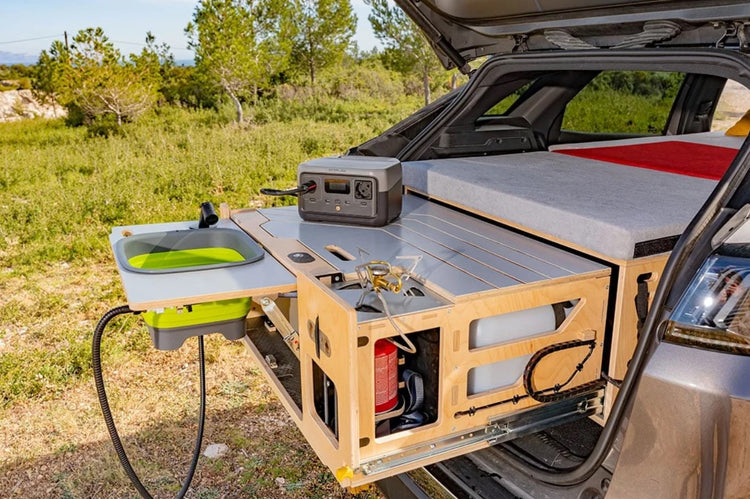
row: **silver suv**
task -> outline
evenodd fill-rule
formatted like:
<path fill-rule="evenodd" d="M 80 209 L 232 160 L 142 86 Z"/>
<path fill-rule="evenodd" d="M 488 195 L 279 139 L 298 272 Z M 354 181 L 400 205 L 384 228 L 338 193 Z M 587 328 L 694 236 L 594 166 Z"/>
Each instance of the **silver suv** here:
<path fill-rule="evenodd" d="M 749 125 L 741 117 L 750 107 L 746 93 L 750 83 L 750 4 L 742 2 L 666 1 L 467 2 L 398 0 L 399 6 L 421 27 L 447 69 L 454 67 L 471 76 L 468 84 L 351 151 L 350 155 L 395 156 L 403 162 L 405 191 L 472 214 L 605 265 L 612 270 L 601 356 L 602 405 L 592 417 L 565 417 L 562 425 L 540 413 L 527 418 L 498 420 L 504 434 L 485 449 L 433 463 L 420 470 L 379 481 L 387 496 L 541 497 L 750 497 L 750 475 L 744 470 L 750 441 L 750 318 L 748 306 L 750 283 L 750 162 L 745 141 Z M 470 61 L 490 56 L 478 69 L 470 70 Z"/>

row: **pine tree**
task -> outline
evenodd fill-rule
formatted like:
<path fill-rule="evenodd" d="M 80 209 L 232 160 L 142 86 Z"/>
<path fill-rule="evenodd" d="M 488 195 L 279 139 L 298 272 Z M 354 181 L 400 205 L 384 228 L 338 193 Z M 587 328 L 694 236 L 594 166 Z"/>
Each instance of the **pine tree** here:
<path fill-rule="evenodd" d="M 394 68 L 403 72 L 417 72 L 422 78 L 425 105 L 429 104 L 431 99 L 430 84 L 430 74 L 442 68 L 431 46 L 419 28 L 400 8 L 390 5 L 388 0 L 363 0 L 373 9 L 368 17 L 377 38 L 383 42 L 386 47 L 386 55 Z"/>
<path fill-rule="evenodd" d="M 282 0 L 201 0 L 196 7 L 192 21 L 185 30 L 189 39 L 189 45 L 195 52 L 196 67 L 224 91 L 233 103 L 236 111 L 237 122 L 241 123 L 244 119 L 242 105 L 242 100 L 250 95 L 254 97 L 259 87 L 268 83 L 271 76 L 283 70 L 288 61 L 290 46 L 288 35 L 289 29 L 286 3 Z"/>
<path fill-rule="evenodd" d="M 311 86 L 315 86 L 316 76 L 320 70 L 340 62 L 344 55 L 356 30 L 357 19 L 348 0 L 295 0 L 293 10 L 293 22 L 296 32 L 293 39 L 292 59 L 297 69 L 308 74 Z"/>
<path fill-rule="evenodd" d="M 59 41 L 54 41 L 49 51 L 42 51 L 39 61 L 36 80 L 37 92 L 53 97 L 69 110 L 76 110 L 82 113 L 85 121 L 89 123 L 100 117 L 110 115 L 114 117 L 118 125 L 136 118 L 153 107 L 157 101 L 160 76 L 157 68 L 150 64 L 144 64 L 146 58 L 125 60 L 100 28 L 88 28 L 77 33 L 69 50 Z"/>

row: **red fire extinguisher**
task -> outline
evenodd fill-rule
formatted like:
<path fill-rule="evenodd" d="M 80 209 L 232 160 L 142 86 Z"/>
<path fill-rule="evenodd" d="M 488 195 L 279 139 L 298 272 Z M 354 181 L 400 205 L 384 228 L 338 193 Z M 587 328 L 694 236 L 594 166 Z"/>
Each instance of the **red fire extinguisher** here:
<path fill-rule="evenodd" d="M 398 369 L 397 348 L 392 342 L 385 340 L 379 340 L 374 344 L 375 368 L 375 412 L 378 414 L 390 411 L 395 408 L 398 402 Z"/>

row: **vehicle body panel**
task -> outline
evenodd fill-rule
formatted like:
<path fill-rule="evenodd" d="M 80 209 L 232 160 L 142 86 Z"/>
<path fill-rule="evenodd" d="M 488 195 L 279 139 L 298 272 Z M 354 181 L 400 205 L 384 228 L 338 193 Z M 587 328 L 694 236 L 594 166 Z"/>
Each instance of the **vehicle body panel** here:
<path fill-rule="evenodd" d="M 617 469 L 614 475 L 608 497 L 621 498 L 664 497 L 746 497 L 750 490 L 750 474 L 746 472 L 750 463 L 750 399 L 750 358 L 670 344 L 662 343 L 649 362 L 641 380 Z"/>

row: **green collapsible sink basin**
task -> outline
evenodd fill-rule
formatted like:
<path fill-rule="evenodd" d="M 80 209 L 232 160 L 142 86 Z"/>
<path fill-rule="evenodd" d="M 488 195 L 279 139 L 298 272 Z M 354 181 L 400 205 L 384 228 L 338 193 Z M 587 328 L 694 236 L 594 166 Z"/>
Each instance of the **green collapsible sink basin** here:
<path fill-rule="evenodd" d="M 263 258 L 265 252 L 249 236 L 235 229 L 210 228 L 147 233 L 128 236 L 116 242 L 114 247 L 115 257 L 124 271 L 148 274 L 162 274 L 227 269 L 236 266 L 250 264 Z M 245 335 L 245 318 L 251 307 L 250 297 L 194 304 L 179 308 L 169 308 L 158 311 L 149 311 L 142 314 L 150 332 L 154 346 L 159 349 L 168 350 L 179 348 L 187 337 L 220 332 L 229 340 L 239 340 Z M 210 289 L 210 276 L 202 276 L 206 281 L 206 286 Z"/>
<path fill-rule="evenodd" d="M 248 264 L 260 260 L 264 255 L 263 249 L 246 234 L 238 230 L 223 228 L 193 229 L 157 232 L 138 234 L 125 237 L 115 243 L 115 258 L 125 271 L 149 274 L 158 274 L 215 269 Z"/>

